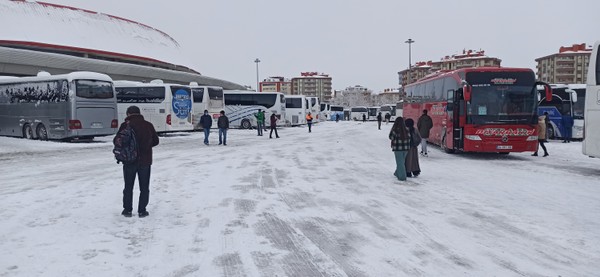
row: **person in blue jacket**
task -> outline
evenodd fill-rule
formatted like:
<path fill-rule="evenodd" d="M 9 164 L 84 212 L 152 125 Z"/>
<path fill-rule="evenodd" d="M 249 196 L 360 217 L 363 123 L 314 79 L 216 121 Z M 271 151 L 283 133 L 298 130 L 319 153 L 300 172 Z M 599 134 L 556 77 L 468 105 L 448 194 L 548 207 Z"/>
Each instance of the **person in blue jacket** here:
<path fill-rule="evenodd" d="M 572 129 L 574 124 L 574 120 L 572 116 L 571 116 L 569 112 L 567 112 L 562 118 L 562 124 L 564 129 L 563 136 L 563 143 L 569 143 L 571 142 L 572 134 Z"/>

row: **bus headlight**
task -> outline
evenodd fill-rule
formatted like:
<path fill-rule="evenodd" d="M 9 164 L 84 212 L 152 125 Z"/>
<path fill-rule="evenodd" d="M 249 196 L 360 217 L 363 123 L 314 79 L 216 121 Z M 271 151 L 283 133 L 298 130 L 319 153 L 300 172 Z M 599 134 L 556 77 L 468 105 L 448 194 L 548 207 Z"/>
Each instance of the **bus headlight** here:
<path fill-rule="evenodd" d="M 527 141 L 536 141 L 538 140 L 538 136 L 528 136 L 526 140 Z"/>
<path fill-rule="evenodd" d="M 465 135 L 465 138 L 469 140 L 480 141 L 482 140 L 480 136 L 476 135 Z"/>

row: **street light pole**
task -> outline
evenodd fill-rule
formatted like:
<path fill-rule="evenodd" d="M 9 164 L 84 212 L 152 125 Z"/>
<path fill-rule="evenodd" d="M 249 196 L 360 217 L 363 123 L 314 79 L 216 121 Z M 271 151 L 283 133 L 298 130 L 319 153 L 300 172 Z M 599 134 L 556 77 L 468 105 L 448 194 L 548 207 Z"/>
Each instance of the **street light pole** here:
<path fill-rule="evenodd" d="M 260 91 L 259 84 L 259 63 L 261 62 L 257 57 L 254 61 L 256 64 L 256 91 L 258 92 Z"/>
<path fill-rule="evenodd" d="M 410 38 L 404 43 L 408 43 L 409 47 L 409 68 L 408 75 L 407 84 L 410 84 L 411 80 L 412 63 L 411 60 L 411 44 L 415 42 L 415 41 Z"/>

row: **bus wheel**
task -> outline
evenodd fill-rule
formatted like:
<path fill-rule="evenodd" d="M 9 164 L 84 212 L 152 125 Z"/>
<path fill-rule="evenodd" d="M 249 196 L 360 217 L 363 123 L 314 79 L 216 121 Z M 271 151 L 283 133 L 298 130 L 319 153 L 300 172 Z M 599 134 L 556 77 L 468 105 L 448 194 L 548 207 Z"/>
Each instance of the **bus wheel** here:
<path fill-rule="evenodd" d="M 41 140 L 48 140 L 48 135 L 47 130 L 43 124 L 39 124 L 36 130 L 37 137 Z"/>
<path fill-rule="evenodd" d="M 547 133 L 548 139 L 556 139 L 554 128 L 550 125 L 549 127 L 548 125 L 548 129 Z"/>
<path fill-rule="evenodd" d="M 252 127 L 252 126 L 249 120 L 246 119 L 241 122 L 241 127 L 244 129 L 251 129 Z"/>
<path fill-rule="evenodd" d="M 34 138 L 33 133 L 33 131 L 30 125 L 28 124 L 26 124 L 23 128 L 23 138 L 29 139 L 33 139 Z"/>

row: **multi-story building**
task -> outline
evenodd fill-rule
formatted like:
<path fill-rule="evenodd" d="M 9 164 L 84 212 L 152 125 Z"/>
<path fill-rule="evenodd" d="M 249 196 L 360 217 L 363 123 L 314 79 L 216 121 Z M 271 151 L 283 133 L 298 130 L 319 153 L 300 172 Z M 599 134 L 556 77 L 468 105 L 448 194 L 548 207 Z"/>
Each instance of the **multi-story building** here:
<path fill-rule="evenodd" d="M 260 89 L 259 87 L 259 91 L 266 92 L 281 92 L 285 94 L 291 94 L 291 81 L 288 79 L 283 78 L 285 77 L 270 77 L 266 79 L 259 83 Z"/>
<path fill-rule="evenodd" d="M 400 99 L 400 95 L 399 90 L 398 88 L 390 88 L 388 89 L 384 89 L 384 91 L 378 94 L 373 95 L 373 105 L 393 104 L 397 103 Z"/>
<path fill-rule="evenodd" d="M 321 102 L 325 102 L 330 100 L 332 96 L 332 79 L 329 75 L 315 72 L 302 72 L 300 77 L 296 77 L 292 78 L 292 84 L 291 95 L 298 95 L 315 96 L 319 98 Z"/>
<path fill-rule="evenodd" d="M 542 81 L 549 83 L 556 84 L 562 83 L 563 84 L 580 84 L 586 82 L 587 70 L 592 49 L 587 47 L 585 43 L 580 44 L 575 44 L 570 47 L 560 47 L 559 52 L 557 53 L 542 57 L 535 60 L 537 63 L 537 78 Z"/>
<path fill-rule="evenodd" d="M 343 90 L 335 90 L 335 96 L 332 101 L 333 103 L 345 106 L 345 107 L 362 106 L 369 106 L 373 105 L 372 92 L 370 89 L 358 85 L 352 87 L 348 87 Z"/>
<path fill-rule="evenodd" d="M 501 59 L 485 55 L 485 51 L 463 50 L 463 54 L 457 54 L 450 56 L 446 56 L 438 61 L 417 62 L 410 70 L 410 82 L 409 79 L 409 68 L 398 72 L 400 84 L 403 88 L 407 84 L 412 83 L 432 73 L 439 71 L 447 71 L 464 68 L 481 67 L 500 67 L 501 63 Z"/>

